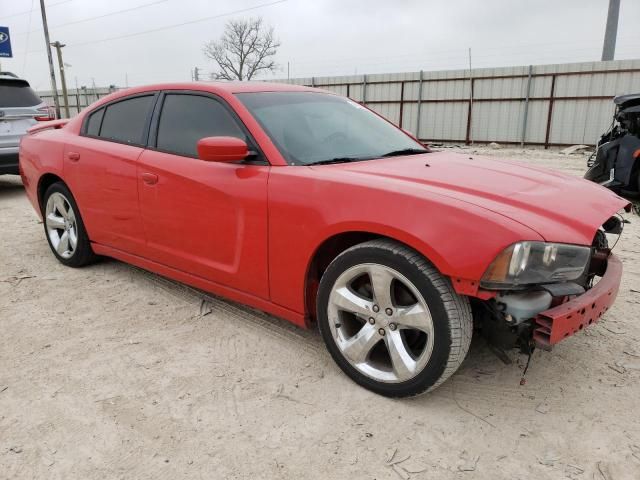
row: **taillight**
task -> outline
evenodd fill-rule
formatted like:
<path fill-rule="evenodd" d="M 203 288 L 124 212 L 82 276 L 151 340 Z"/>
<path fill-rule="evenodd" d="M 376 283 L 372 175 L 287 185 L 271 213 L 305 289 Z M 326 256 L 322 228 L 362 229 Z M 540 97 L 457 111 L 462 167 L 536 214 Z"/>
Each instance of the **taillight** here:
<path fill-rule="evenodd" d="M 54 120 L 56 119 L 55 110 L 53 107 L 49 106 L 45 106 L 38 109 L 37 111 L 42 113 L 35 116 L 33 117 L 37 121 L 49 121 Z"/>

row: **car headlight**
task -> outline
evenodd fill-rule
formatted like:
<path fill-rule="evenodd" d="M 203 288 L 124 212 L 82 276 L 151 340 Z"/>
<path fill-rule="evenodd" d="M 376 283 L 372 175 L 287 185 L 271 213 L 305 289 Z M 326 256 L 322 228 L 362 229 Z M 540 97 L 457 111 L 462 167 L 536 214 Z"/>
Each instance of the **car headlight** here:
<path fill-rule="evenodd" d="M 582 276 L 589 262 L 591 255 L 591 251 L 589 247 L 564 244 L 539 242 L 535 241 L 526 241 L 513 244 L 499 254 L 486 271 L 481 281 L 482 288 L 497 289 L 535 284 L 551 283 L 575 280 Z"/>

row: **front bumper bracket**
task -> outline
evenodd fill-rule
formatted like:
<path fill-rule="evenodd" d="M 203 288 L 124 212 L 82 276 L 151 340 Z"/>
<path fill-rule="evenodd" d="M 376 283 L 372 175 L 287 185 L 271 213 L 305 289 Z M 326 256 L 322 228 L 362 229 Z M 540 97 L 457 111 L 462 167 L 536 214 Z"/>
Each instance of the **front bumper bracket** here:
<path fill-rule="evenodd" d="M 538 314 L 535 318 L 533 338 L 539 348 L 547 349 L 569 336 L 598 321 L 605 312 L 609 309 L 616 299 L 622 275 L 622 262 L 614 255 L 610 255 L 607 261 L 607 266 L 604 275 L 594 287 L 582 294 L 564 303 Z"/>

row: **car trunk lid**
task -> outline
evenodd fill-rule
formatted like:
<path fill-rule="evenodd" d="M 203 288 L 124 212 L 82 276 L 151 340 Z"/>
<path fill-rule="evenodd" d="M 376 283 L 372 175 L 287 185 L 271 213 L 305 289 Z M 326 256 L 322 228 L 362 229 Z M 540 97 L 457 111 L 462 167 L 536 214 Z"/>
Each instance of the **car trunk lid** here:
<path fill-rule="evenodd" d="M 25 80 L 4 76 L 0 81 L 0 147 L 14 147 L 18 145 L 21 137 L 26 134 L 27 130 L 39 120 L 49 120 L 54 118 L 53 112 L 36 94 Z"/>

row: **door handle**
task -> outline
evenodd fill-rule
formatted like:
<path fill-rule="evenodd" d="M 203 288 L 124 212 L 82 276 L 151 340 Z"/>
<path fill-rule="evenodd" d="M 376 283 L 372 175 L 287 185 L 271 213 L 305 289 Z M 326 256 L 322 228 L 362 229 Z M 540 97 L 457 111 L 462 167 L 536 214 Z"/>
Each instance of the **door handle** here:
<path fill-rule="evenodd" d="M 67 154 L 67 158 L 72 161 L 76 162 L 79 161 L 80 157 L 80 154 L 76 152 L 68 152 Z"/>
<path fill-rule="evenodd" d="M 143 173 L 142 172 L 141 177 L 144 183 L 150 185 L 155 185 L 158 181 L 159 179 L 157 175 L 152 173 Z"/>

